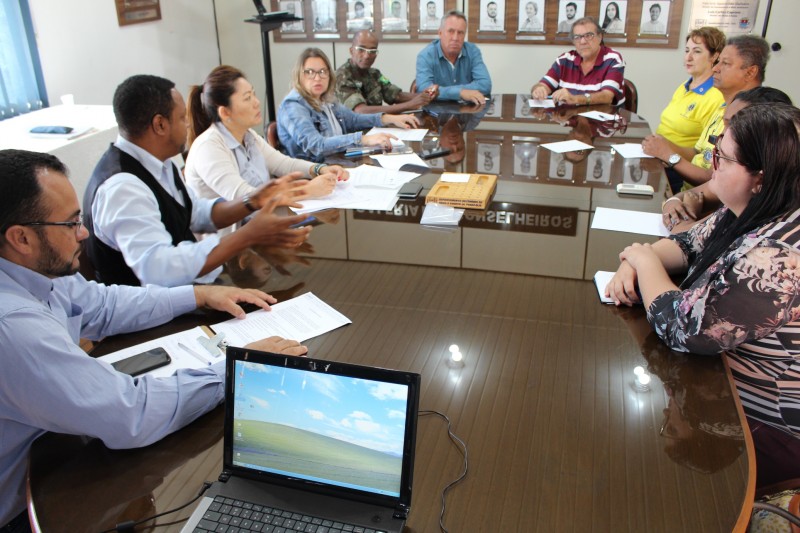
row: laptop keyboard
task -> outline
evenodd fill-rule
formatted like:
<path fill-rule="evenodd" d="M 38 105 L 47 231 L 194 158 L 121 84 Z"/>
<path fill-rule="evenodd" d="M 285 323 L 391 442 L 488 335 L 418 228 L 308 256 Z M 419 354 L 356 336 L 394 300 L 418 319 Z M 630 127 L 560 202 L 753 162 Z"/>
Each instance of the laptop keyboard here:
<path fill-rule="evenodd" d="M 238 533 L 242 532 L 281 533 L 299 532 L 312 533 L 386 533 L 384 531 L 339 522 L 326 519 L 259 505 L 239 500 L 217 496 L 193 531 L 197 533 Z"/>

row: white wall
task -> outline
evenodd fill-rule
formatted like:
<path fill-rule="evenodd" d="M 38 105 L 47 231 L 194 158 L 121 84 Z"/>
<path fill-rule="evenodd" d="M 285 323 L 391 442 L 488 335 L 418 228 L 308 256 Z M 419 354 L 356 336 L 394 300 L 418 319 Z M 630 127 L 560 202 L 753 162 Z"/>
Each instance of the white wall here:
<path fill-rule="evenodd" d="M 190 84 L 200 83 L 208 72 L 219 63 L 219 58 L 212 0 L 161 0 L 162 20 L 121 27 L 118 24 L 114 0 L 29 0 L 47 90 L 51 105 L 59 103 L 59 95 L 73 93 L 77 104 L 110 104 L 116 86 L 127 77 L 134 74 L 155 74 L 171 79 L 185 95 Z"/>

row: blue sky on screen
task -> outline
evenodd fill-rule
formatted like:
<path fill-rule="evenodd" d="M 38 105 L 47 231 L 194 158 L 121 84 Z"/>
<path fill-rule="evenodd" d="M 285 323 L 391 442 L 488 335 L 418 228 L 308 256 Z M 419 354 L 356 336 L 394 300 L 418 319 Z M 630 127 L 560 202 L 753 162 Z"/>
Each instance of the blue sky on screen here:
<path fill-rule="evenodd" d="M 310 431 L 383 452 L 402 456 L 407 394 L 407 386 L 389 384 L 284 368 L 277 368 L 248 363 L 237 362 L 235 414 L 237 418 L 241 418 L 281 424 Z"/>

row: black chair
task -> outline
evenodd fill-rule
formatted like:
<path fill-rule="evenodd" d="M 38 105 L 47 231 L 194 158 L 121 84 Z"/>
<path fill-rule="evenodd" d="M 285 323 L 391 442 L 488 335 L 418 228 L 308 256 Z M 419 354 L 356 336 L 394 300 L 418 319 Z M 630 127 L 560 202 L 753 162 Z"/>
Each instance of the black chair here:
<path fill-rule="evenodd" d="M 623 108 L 636 114 L 638 110 L 638 91 L 635 85 L 628 79 L 624 79 L 623 84 L 623 93 L 625 97 L 625 103 L 623 104 Z"/>

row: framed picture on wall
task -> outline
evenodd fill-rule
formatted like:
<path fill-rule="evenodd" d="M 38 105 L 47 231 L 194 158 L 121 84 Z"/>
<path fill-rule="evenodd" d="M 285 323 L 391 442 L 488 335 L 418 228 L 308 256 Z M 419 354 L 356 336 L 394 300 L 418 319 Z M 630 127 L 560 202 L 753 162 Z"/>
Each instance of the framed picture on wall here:
<path fill-rule="evenodd" d="M 438 32 L 438 31 L 444 11 L 443 0 L 420 0 L 419 4 L 420 14 L 420 23 L 419 27 L 421 32 Z"/>
<path fill-rule="evenodd" d="M 537 163 L 539 146 L 535 143 L 531 142 L 514 142 L 514 176 L 537 177 Z"/>
<path fill-rule="evenodd" d="M 661 35 L 666 35 L 668 26 L 669 14 L 671 2 L 668 0 L 645 0 L 643 4 L 640 28 L 640 34 Z"/>
<path fill-rule="evenodd" d="M 290 15 L 299 17 L 303 17 L 303 13 L 302 2 L 299 0 L 281 0 L 279 3 L 280 10 L 285 11 Z M 301 33 L 305 31 L 304 24 L 304 20 L 297 21 L 285 22 L 281 25 L 281 32 L 288 33 Z"/>
<path fill-rule="evenodd" d="M 544 31 L 543 21 L 546 10 L 546 0 L 520 0 L 518 12 L 518 33 L 540 33 Z"/>
<path fill-rule="evenodd" d="M 477 173 L 500 174 L 501 166 L 501 144 L 482 142 L 477 143 L 476 160 L 475 168 Z"/>
<path fill-rule="evenodd" d="M 585 0 L 560 0 L 558 15 L 558 33 L 563 33 L 570 34 L 572 26 L 575 21 L 585 16 Z"/>
<path fill-rule="evenodd" d="M 606 34 L 625 34 L 625 25 L 627 10 L 627 0 L 602 0 L 600 7 L 600 15 L 599 19 L 602 28 Z"/>
<path fill-rule="evenodd" d="M 158 20 L 161 20 L 160 0 L 116 0 L 116 8 L 118 20 L 118 25 L 121 26 Z"/>
<path fill-rule="evenodd" d="M 373 4 L 372 0 L 347 0 L 347 30 L 352 33 L 363 30 L 373 30 Z"/>
<path fill-rule="evenodd" d="M 479 31 L 486 31 L 501 32 L 505 30 L 505 0 L 480 0 Z"/>
<path fill-rule="evenodd" d="M 382 21 L 382 30 L 385 32 L 406 32 L 408 29 L 408 0 L 384 0 L 384 17 Z"/>
<path fill-rule="evenodd" d="M 338 32 L 338 27 L 336 17 L 336 4 L 335 0 L 314 0 L 312 5 L 313 19 L 313 28 L 314 32 L 321 33 Z"/>

